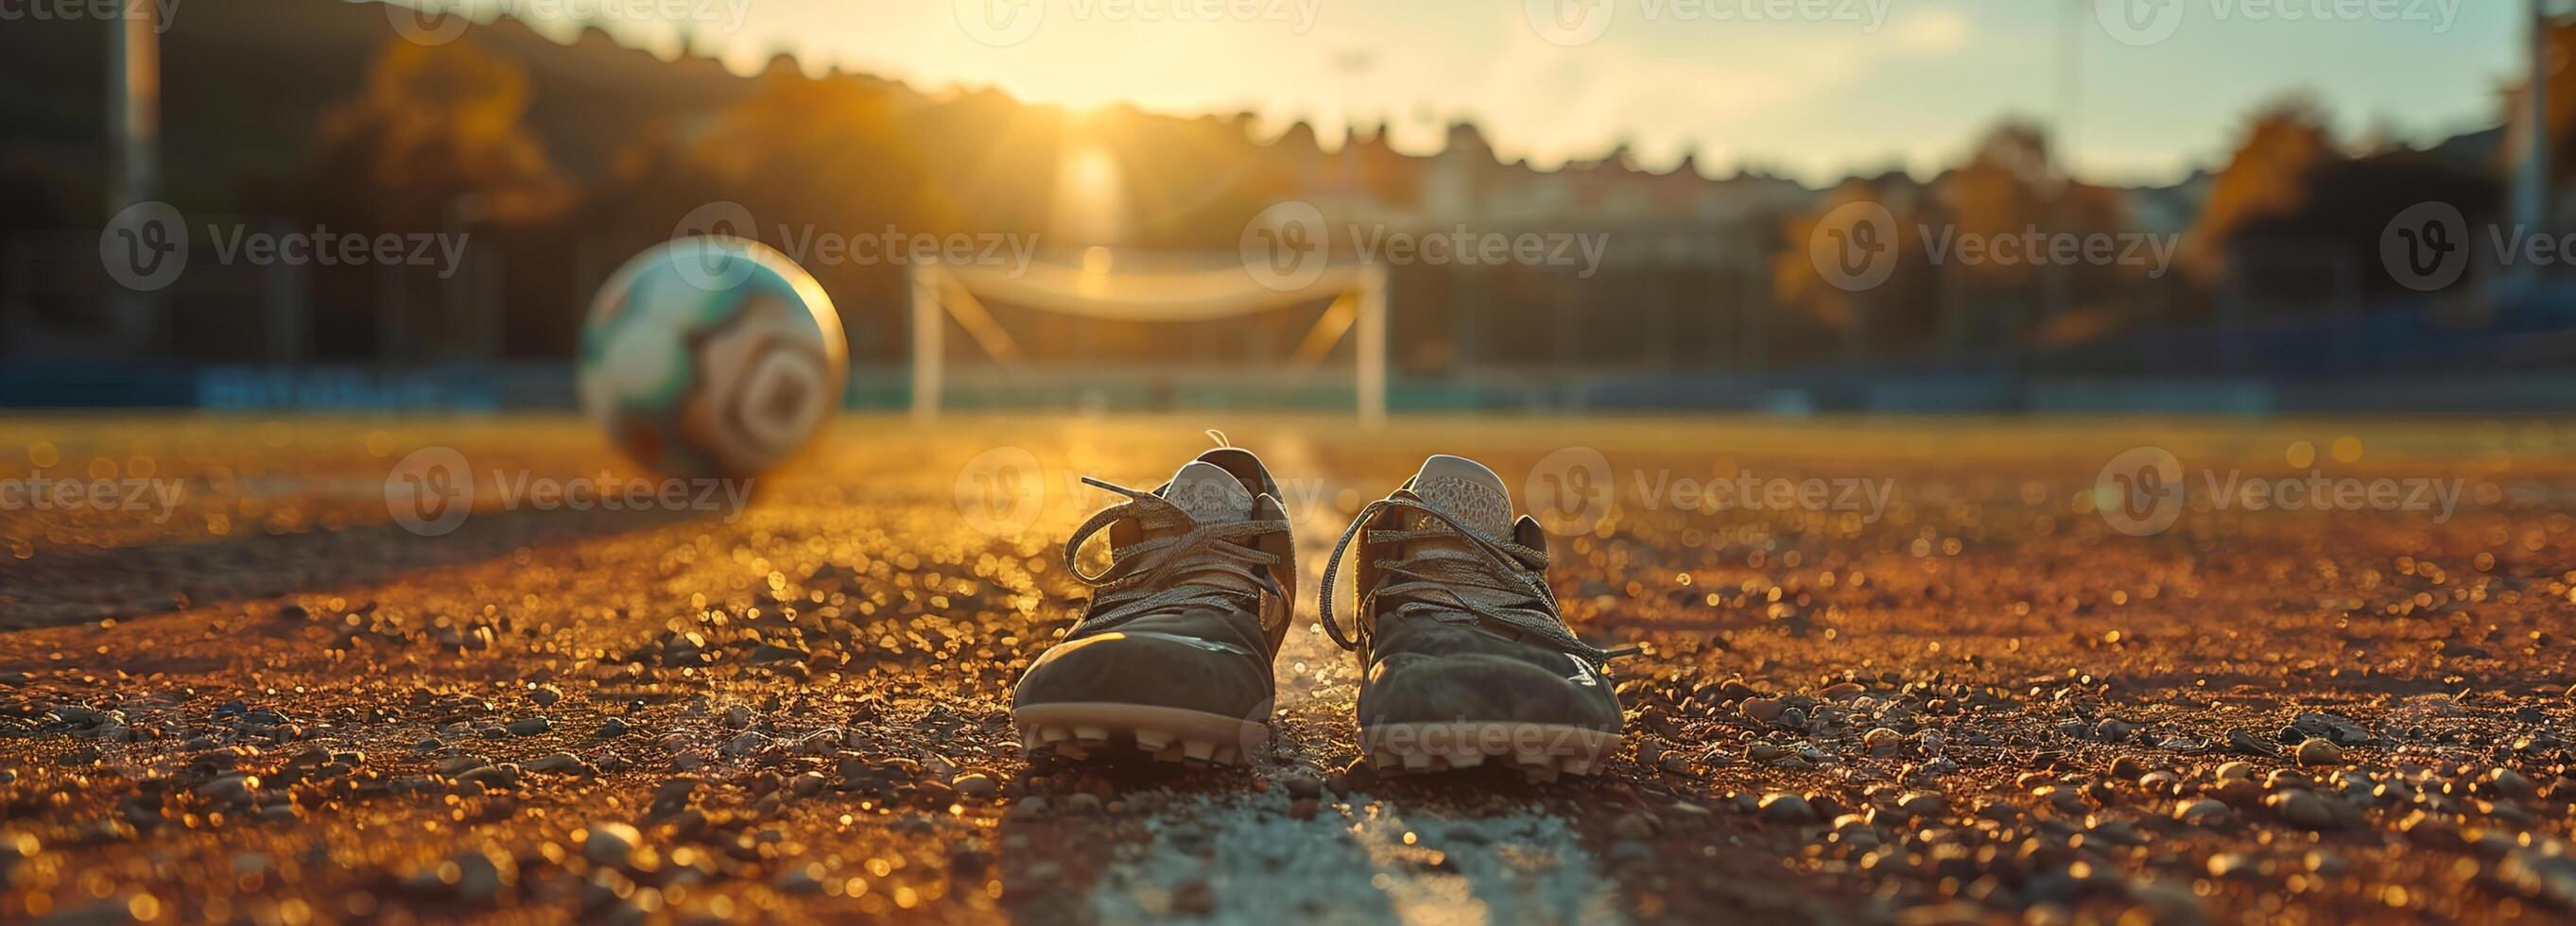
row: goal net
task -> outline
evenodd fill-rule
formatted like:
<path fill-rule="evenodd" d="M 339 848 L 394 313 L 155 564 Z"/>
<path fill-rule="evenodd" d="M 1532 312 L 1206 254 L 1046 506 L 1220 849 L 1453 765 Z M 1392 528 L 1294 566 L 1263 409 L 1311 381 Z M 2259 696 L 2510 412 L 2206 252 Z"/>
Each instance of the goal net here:
<path fill-rule="evenodd" d="M 1113 269 L 1095 252 L 1080 265 L 1041 261 L 1018 267 L 930 263 L 910 267 L 911 409 L 916 420 L 934 421 L 949 403 L 956 374 L 948 339 L 953 331 L 964 334 L 986 369 L 1022 390 L 1080 389 L 1084 343 L 1097 331 L 1127 332 L 1128 357 L 1091 362 L 1107 363 L 1165 385 L 1182 370 L 1234 387 L 1295 386 L 1323 374 L 1341 342 L 1351 343 L 1355 413 L 1363 427 L 1374 429 L 1384 423 L 1387 381 L 1386 274 L 1376 265 L 1330 267 L 1309 280 L 1258 279 L 1239 264 Z M 1298 325 L 1321 305 L 1301 334 L 1271 346 L 1287 351 L 1259 349 L 1264 337 L 1206 336 L 1210 332 L 1277 331 L 1282 322 Z M 1052 315 L 1057 324 L 1024 343 L 1005 321 Z M 1120 253 L 1119 264 L 1137 263 L 1137 257 Z"/>

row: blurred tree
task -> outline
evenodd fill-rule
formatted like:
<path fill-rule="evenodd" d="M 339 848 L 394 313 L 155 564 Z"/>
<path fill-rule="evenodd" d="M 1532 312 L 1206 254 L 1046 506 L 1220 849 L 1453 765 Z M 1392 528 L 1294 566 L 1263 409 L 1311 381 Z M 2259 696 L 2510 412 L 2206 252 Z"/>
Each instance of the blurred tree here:
<path fill-rule="evenodd" d="M 1954 260 L 1942 266 L 1942 299 L 1948 311 L 1937 321 L 1944 346 L 1957 347 L 1977 342 L 2018 342 L 2035 331 L 2051 341 L 2108 329 L 2106 301 L 2133 285 L 2154 267 L 2130 260 L 2146 253 L 2125 248 L 2116 236 L 2132 231 L 2120 193 L 2107 188 L 2060 179 L 2044 128 L 2032 122 L 2010 119 L 1989 132 L 1963 165 L 1941 176 L 1935 184 L 1936 199 L 1951 221 L 1952 242 L 1974 239 L 1995 242 L 2018 238 L 2055 256 L 2061 240 L 2085 247 L 2102 240 L 2113 244 L 2110 262 L 2043 263 L 2015 250 L 2016 259 Z M 2065 317 L 2042 317 L 2057 303 L 2049 287 L 2066 286 Z"/>
<path fill-rule="evenodd" d="M 838 76 L 810 77 L 791 65 L 772 63 L 752 96 L 703 120 L 654 123 L 614 157 L 607 179 L 592 190 L 581 221 L 595 266 L 600 276 L 619 259 L 672 236 L 691 211 L 718 201 L 737 203 L 750 213 L 756 227 L 736 231 L 778 248 L 802 263 L 833 297 L 857 357 L 899 357 L 903 348 L 903 263 L 890 251 L 926 235 L 930 241 L 959 230 L 945 189 L 933 174 L 886 85 Z"/>
<path fill-rule="evenodd" d="M 1845 180 L 1809 212 L 1790 216 L 1782 226 L 1786 248 L 1774 255 L 1772 266 L 1773 290 L 1782 306 L 1791 308 L 1831 337 L 1874 350 L 1903 345 L 1919 345 L 1933 329 L 1936 303 L 1935 276 L 1920 230 L 1947 225 L 1948 218 L 1917 183 L 1899 171 L 1874 178 Z M 1819 254 L 1818 249 L 1840 246 L 1827 222 L 1842 228 L 1855 213 L 1836 211 L 1863 203 L 1879 205 L 1894 219 L 1895 243 L 1882 259 L 1896 261 L 1885 281 L 1870 287 L 1846 288 L 1850 280 L 1830 278 L 1819 268 L 1819 261 L 1839 259 L 1834 253 Z M 1800 335 L 1793 329 L 1779 338 L 1789 350 L 1821 348 L 1825 345 L 1799 345 Z"/>
<path fill-rule="evenodd" d="M 324 357 L 371 356 L 396 348 L 416 357 L 455 353 L 541 349 L 561 331 L 517 338 L 525 324 L 483 301 L 521 304 L 554 292 L 529 274 L 507 274 L 510 266 L 542 267 L 561 251 L 545 233 L 572 200 L 572 186 L 554 170 L 543 147 L 521 122 L 531 98 L 527 73 L 468 36 L 435 46 L 393 38 L 378 47 L 360 96 L 323 113 L 309 156 L 248 193 L 251 205 L 343 234 L 426 233 L 464 236 L 465 267 L 319 265 L 310 269 L 316 307 L 309 349 Z"/>
<path fill-rule="evenodd" d="M 2310 173 L 2320 167 L 2342 160 L 2316 103 L 2304 97 L 2292 97 L 2267 107 L 2252 118 L 2244 138 L 2215 182 L 2194 226 L 2187 235 L 2181 251 L 2181 265 L 2195 281 L 2210 285 L 2228 274 L 2230 248 L 2239 229 L 2247 224 L 2300 209 L 2306 201 Z"/>
<path fill-rule="evenodd" d="M 527 227 L 554 219 L 570 200 L 570 187 L 553 169 L 543 148 L 519 121 L 529 104 L 528 75 L 510 60 L 487 52 L 469 38 L 433 46 L 397 39 L 386 42 L 371 65 L 362 96 L 323 115 L 314 152 L 306 163 L 287 173 L 301 197 L 302 214 L 371 231 L 439 231 L 461 219 Z"/>

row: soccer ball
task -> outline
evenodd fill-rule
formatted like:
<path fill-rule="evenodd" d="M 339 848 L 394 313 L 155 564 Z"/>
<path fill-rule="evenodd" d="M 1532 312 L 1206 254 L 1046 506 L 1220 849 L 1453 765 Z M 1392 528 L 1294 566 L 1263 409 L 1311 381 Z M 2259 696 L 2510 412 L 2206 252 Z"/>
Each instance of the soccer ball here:
<path fill-rule="evenodd" d="M 583 409 L 634 461 L 674 476 L 742 478 L 767 471 L 806 446 L 841 403 L 848 368 L 843 332 L 832 304 L 816 280 L 784 255 L 754 240 L 704 236 L 678 239 L 647 249 L 612 274 L 593 301 L 581 336 L 577 380 Z"/>

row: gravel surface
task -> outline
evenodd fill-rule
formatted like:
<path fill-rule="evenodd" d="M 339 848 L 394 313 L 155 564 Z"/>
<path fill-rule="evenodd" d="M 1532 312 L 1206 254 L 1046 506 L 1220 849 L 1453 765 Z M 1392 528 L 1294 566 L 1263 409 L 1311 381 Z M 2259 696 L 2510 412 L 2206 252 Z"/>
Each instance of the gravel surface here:
<path fill-rule="evenodd" d="M 926 921 L 2057 922 L 2213 923 L 2576 920 L 2572 663 L 2560 637 L 2576 610 L 2576 429 L 2542 423 L 1652 419 L 1415 419 L 1367 436 L 1334 419 L 963 419 L 934 433 L 891 418 L 846 418 L 808 459 L 751 487 L 748 506 L 544 506 L 526 480 L 638 480 L 572 419 L 304 420 L 25 417 L 0 420 L 0 477 L 106 480 L 145 489 L 140 507 L 0 508 L 0 921 Z M 1501 771 L 1378 777 L 1352 754 L 1355 663 L 1312 628 L 1314 577 L 1348 517 L 1435 451 L 1478 457 L 1529 498 L 1542 485 L 1606 486 L 1614 505 L 1558 507 L 1554 578 L 1570 621 L 1595 643 L 1646 646 L 1612 670 L 1629 713 L 1629 745 L 1601 777 L 1538 785 Z M 1295 518 L 1308 600 L 1282 659 L 1279 735 L 1248 769 L 1032 767 L 1007 724 L 1008 684 L 1076 615 L 1080 591 L 1058 559 L 1062 538 L 1107 496 L 1078 487 L 1079 474 L 1150 487 L 1202 447 L 1211 424 L 1270 460 Z M 424 537 L 389 518 L 385 485 L 415 450 L 436 445 L 470 460 L 477 506 L 454 530 Z M 2135 537 L 2095 510 L 2106 463 L 2147 445 L 2181 460 L 2187 489 L 2171 527 Z M 1826 487 L 1814 504 L 1718 504 L 1675 483 L 1749 478 Z M 2344 505 L 2335 480 L 2390 481 L 2398 503 Z M 2247 478 L 2332 506 L 2247 506 Z"/>

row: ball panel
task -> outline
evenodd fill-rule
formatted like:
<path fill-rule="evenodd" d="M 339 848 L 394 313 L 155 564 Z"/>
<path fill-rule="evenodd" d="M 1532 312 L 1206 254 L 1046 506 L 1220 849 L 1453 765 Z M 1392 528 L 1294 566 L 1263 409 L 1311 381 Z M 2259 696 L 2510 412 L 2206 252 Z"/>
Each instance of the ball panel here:
<path fill-rule="evenodd" d="M 810 443 L 841 403 L 847 384 L 847 352 L 839 320 L 816 280 L 777 251 L 740 239 L 698 238 L 665 243 L 639 255 L 610 277 L 591 307 L 581 341 L 579 383 L 583 407 L 627 453 L 649 467 L 676 474 L 746 476 L 770 469 Z"/>

